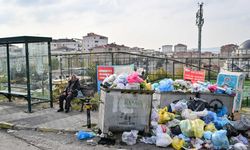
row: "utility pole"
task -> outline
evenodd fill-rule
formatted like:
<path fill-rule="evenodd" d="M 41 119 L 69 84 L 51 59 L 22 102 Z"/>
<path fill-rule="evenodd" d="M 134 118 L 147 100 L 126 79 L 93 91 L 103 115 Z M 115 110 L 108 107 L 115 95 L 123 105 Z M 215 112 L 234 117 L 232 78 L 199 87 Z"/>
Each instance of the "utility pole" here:
<path fill-rule="evenodd" d="M 202 9 L 203 5 L 203 1 L 202 3 L 198 3 L 199 7 L 199 9 L 196 14 L 196 24 L 198 27 L 198 44 L 199 60 L 199 71 L 201 68 L 201 37 L 202 27 L 204 23 L 203 12 L 203 7 Z"/>

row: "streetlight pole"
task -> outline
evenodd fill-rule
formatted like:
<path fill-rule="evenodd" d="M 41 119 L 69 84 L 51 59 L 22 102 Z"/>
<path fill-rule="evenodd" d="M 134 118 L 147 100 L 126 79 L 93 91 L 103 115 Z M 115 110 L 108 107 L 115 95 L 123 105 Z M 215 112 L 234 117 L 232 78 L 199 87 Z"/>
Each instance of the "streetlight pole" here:
<path fill-rule="evenodd" d="M 202 27 L 204 23 L 203 12 L 203 7 L 202 9 L 203 5 L 203 1 L 202 3 L 198 3 L 199 7 L 199 9 L 196 14 L 196 24 L 198 27 L 198 44 L 199 60 L 199 71 L 201 67 L 201 37 Z"/>

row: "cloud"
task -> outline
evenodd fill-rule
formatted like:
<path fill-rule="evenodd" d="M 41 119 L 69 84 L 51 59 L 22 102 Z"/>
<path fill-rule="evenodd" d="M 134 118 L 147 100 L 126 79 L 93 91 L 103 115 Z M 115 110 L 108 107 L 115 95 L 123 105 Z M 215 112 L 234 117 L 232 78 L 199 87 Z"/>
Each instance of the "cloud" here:
<path fill-rule="evenodd" d="M 198 0 L 107 0 L 0 0 L 0 19 L 1 35 L 31 34 L 48 35 L 57 38 L 70 37 L 77 37 L 79 38 L 89 32 L 95 32 L 109 36 L 109 41 L 124 44 L 131 46 L 138 46 L 148 48 L 153 48 L 158 49 L 161 45 L 181 43 L 187 44 L 189 48 L 197 46 L 197 27 L 195 24 L 195 14 L 198 8 Z M 226 42 L 235 43 L 248 38 L 250 34 L 248 27 L 250 23 L 250 11 L 248 8 L 250 1 L 244 0 L 207 0 L 204 4 L 204 15 L 205 21 L 202 36 L 202 47 L 215 47 L 228 43 Z"/>

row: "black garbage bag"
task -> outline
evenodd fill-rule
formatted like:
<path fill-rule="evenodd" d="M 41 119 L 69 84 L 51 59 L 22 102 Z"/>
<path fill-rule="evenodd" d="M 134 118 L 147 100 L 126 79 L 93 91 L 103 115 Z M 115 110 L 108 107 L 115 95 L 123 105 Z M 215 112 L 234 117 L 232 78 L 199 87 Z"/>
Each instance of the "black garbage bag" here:
<path fill-rule="evenodd" d="M 172 134 L 177 135 L 181 134 L 182 133 L 179 125 L 177 125 L 175 126 L 170 128 Z"/>
<path fill-rule="evenodd" d="M 224 127 L 223 125 L 223 129 L 226 130 L 227 130 L 227 137 L 238 136 L 239 134 L 239 132 L 229 123 L 227 123 Z"/>
<path fill-rule="evenodd" d="M 207 108 L 208 108 L 208 103 L 201 100 L 190 100 L 192 101 L 188 101 L 187 105 L 189 106 L 187 107 L 193 111 L 202 111 Z"/>

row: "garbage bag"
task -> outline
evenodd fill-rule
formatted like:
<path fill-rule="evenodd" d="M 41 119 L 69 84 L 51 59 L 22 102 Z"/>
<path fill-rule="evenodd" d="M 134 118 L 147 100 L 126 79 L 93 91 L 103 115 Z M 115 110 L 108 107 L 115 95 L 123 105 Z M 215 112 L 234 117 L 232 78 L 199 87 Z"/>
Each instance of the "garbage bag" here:
<path fill-rule="evenodd" d="M 216 129 L 214 124 L 211 122 L 209 124 L 205 125 L 205 131 L 209 131 L 214 132 L 218 130 Z"/>
<path fill-rule="evenodd" d="M 182 118 L 187 119 L 193 120 L 198 118 L 206 116 L 208 113 L 209 112 L 205 109 L 202 111 L 195 112 L 189 109 L 185 109 L 184 111 L 183 109 L 181 116 L 182 114 Z"/>
<path fill-rule="evenodd" d="M 174 91 L 172 90 L 174 90 L 173 85 L 173 80 L 171 79 L 163 79 L 165 80 L 161 80 L 159 83 L 159 87 L 158 88 L 160 92 Z"/>
<path fill-rule="evenodd" d="M 239 132 L 229 123 L 228 123 L 222 127 L 224 128 L 222 129 L 227 130 L 227 135 L 228 137 L 235 136 L 239 135 Z"/>
<path fill-rule="evenodd" d="M 179 125 L 177 125 L 175 126 L 170 128 L 172 134 L 174 135 L 178 135 L 182 133 Z"/>
<path fill-rule="evenodd" d="M 241 143 L 237 143 L 233 145 L 233 149 L 236 150 L 247 150 L 248 149 L 247 146 Z"/>
<path fill-rule="evenodd" d="M 184 143 L 188 143 L 192 140 L 190 138 L 185 136 L 186 135 L 180 134 L 177 136 L 186 142 Z"/>
<path fill-rule="evenodd" d="M 220 130 L 215 132 L 214 132 L 212 136 L 212 142 L 214 146 L 214 149 L 221 149 L 225 148 L 223 149 L 228 149 L 229 147 L 229 143 L 228 139 L 226 135 L 227 135 L 227 131 L 225 130 Z"/>
<path fill-rule="evenodd" d="M 163 134 L 158 134 L 156 140 L 156 146 L 162 147 L 166 147 L 170 145 L 172 142 L 172 140 L 170 136 L 166 133 L 161 133 Z"/>
<path fill-rule="evenodd" d="M 236 129 L 241 131 L 245 131 L 250 130 L 250 115 L 241 115 L 240 120 L 235 121 L 231 121 L 230 124 Z"/>
<path fill-rule="evenodd" d="M 204 125 L 205 125 L 204 121 L 203 121 L 199 119 L 194 119 L 196 120 L 182 120 L 180 123 L 180 127 L 183 134 L 188 137 L 194 137 L 201 138 L 203 136 L 204 130 Z"/>
<path fill-rule="evenodd" d="M 117 75 L 115 74 L 114 74 L 110 75 L 110 76 L 105 78 L 102 83 L 102 86 L 109 88 L 111 86 L 112 86 L 113 83 L 116 79 Z"/>
<path fill-rule="evenodd" d="M 126 89 L 128 89 L 139 90 L 140 88 L 140 84 L 138 83 L 130 83 L 126 84 Z"/>
<path fill-rule="evenodd" d="M 207 124 L 210 124 L 208 123 L 212 122 L 217 119 L 217 117 L 216 113 L 212 112 L 213 111 L 208 111 L 208 114 L 201 119 Z"/>
<path fill-rule="evenodd" d="M 198 138 L 193 138 L 191 141 L 192 144 L 195 149 L 201 149 L 202 148 L 202 144 L 205 142 Z"/>
<path fill-rule="evenodd" d="M 167 125 L 169 128 L 174 127 L 178 125 L 179 125 L 180 121 L 181 120 L 175 119 L 172 120 L 168 122 L 167 121 Z"/>
<path fill-rule="evenodd" d="M 95 136 L 94 133 L 90 132 L 86 132 L 81 130 L 80 131 L 76 133 L 76 134 L 78 140 L 83 140 L 93 138 Z"/>
<path fill-rule="evenodd" d="M 141 139 L 139 140 L 142 142 L 148 144 L 156 144 L 156 136 L 153 136 L 149 137 L 144 137 Z"/>
<path fill-rule="evenodd" d="M 186 100 L 181 100 L 176 103 L 177 104 L 172 103 L 170 104 L 172 112 L 182 112 L 183 110 L 188 108 Z"/>
<path fill-rule="evenodd" d="M 154 83 L 151 85 L 152 89 L 152 90 L 156 90 L 158 88 L 159 84 L 160 83 Z"/>
<path fill-rule="evenodd" d="M 214 134 L 210 131 L 205 131 L 203 135 L 204 139 L 207 140 L 211 140 L 212 138 L 212 134 Z"/>
<path fill-rule="evenodd" d="M 170 135 L 171 132 L 169 128 L 165 125 L 157 125 L 156 131 L 155 135 L 165 134 L 165 133 Z"/>
<path fill-rule="evenodd" d="M 246 145 L 248 145 L 249 144 L 248 139 L 240 134 L 237 136 L 237 139 L 242 143 Z"/>
<path fill-rule="evenodd" d="M 174 119 L 175 117 L 176 116 L 172 113 L 168 112 L 168 111 L 167 107 L 164 108 L 159 110 L 158 113 L 159 118 L 158 123 L 160 124 L 164 124 L 169 121 Z"/>
<path fill-rule="evenodd" d="M 198 117 L 195 113 L 194 114 L 192 110 L 188 109 L 184 109 L 181 114 L 182 118 L 185 119 L 193 120 L 198 118 Z"/>
<path fill-rule="evenodd" d="M 231 122 L 225 117 L 216 117 L 218 118 L 213 121 L 213 122 L 216 128 L 218 129 L 222 129 L 224 125 L 225 126 L 227 123 Z"/>
<path fill-rule="evenodd" d="M 223 116 L 228 114 L 228 110 L 226 106 L 221 106 L 223 107 L 216 112 L 216 113 L 218 117 L 223 117 Z"/>
<path fill-rule="evenodd" d="M 208 88 L 210 91 L 210 92 L 214 93 L 217 89 L 217 85 L 209 85 Z"/>
<path fill-rule="evenodd" d="M 126 143 L 128 145 L 132 145 L 136 144 L 137 136 L 138 138 L 138 131 L 136 130 L 131 130 L 131 132 L 123 132 L 122 137 L 122 141 Z"/>
<path fill-rule="evenodd" d="M 127 76 L 127 79 L 128 83 L 140 83 L 144 81 L 143 79 L 139 77 L 139 73 L 137 72 L 133 72 L 133 73 Z"/>
<path fill-rule="evenodd" d="M 176 150 L 181 150 L 185 142 L 185 141 L 181 139 L 176 136 L 173 138 L 172 145 L 172 147 Z"/>

